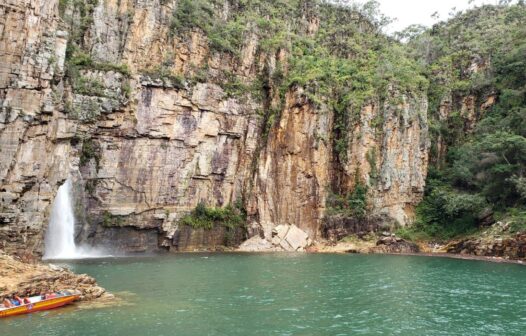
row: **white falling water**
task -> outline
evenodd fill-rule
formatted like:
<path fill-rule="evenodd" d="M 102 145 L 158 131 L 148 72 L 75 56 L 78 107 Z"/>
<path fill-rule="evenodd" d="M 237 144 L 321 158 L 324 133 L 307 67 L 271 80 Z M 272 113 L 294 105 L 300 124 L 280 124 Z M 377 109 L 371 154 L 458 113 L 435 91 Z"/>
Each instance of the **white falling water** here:
<path fill-rule="evenodd" d="M 98 250 L 82 246 L 78 247 L 75 243 L 75 218 L 73 210 L 72 196 L 72 185 L 69 178 L 58 190 L 57 195 L 53 203 L 49 224 L 45 238 L 45 248 L 44 259 L 68 259 L 95 258 L 105 256 Z"/>
<path fill-rule="evenodd" d="M 71 191 L 72 187 L 71 182 L 69 179 L 58 189 L 58 192 L 53 204 L 50 220 L 45 239 L 45 250 L 44 259 L 69 259 L 75 257 L 77 252 L 74 237 L 75 221 L 71 199 Z"/>

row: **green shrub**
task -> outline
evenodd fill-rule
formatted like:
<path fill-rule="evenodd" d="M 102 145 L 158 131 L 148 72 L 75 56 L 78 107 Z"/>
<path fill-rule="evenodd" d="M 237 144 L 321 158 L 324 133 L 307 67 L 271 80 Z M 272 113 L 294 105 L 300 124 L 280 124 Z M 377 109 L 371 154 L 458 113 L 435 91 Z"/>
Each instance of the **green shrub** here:
<path fill-rule="evenodd" d="M 435 238 L 444 240 L 453 238 L 460 235 L 464 235 L 478 230 L 478 218 L 481 211 L 488 207 L 485 199 L 479 195 L 459 192 L 454 190 L 447 186 L 435 186 L 416 209 L 417 218 L 414 227 L 415 231 L 419 231 Z"/>
<path fill-rule="evenodd" d="M 91 96 L 106 97 L 105 88 L 104 84 L 98 79 L 89 78 L 81 76 L 74 78 L 72 85 L 74 92 L 81 95 Z"/>
<path fill-rule="evenodd" d="M 378 177 L 377 160 L 377 153 L 376 148 L 371 148 L 373 149 L 368 150 L 366 154 L 366 158 L 368 162 L 371 169 L 370 172 L 370 178 L 372 186 L 377 184 Z"/>
<path fill-rule="evenodd" d="M 108 211 L 104 211 L 102 217 L 102 225 L 106 227 L 121 227 L 125 225 L 125 221 L 123 216 L 117 216 L 112 214 Z"/>
<path fill-rule="evenodd" d="M 428 234 L 427 232 L 419 230 L 413 227 L 402 227 L 395 231 L 395 234 L 400 237 L 406 240 L 415 242 L 424 241 L 429 241 L 433 240 L 433 237 Z"/>
<path fill-rule="evenodd" d="M 203 203 L 199 203 L 194 210 L 180 219 L 178 224 L 190 226 L 195 229 L 203 228 L 208 230 L 218 226 L 222 226 L 231 229 L 244 226 L 246 221 L 246 214 L 238 208 L 229 205 L 224 208 L 208 207 Z"/>
<path fill-rule="evenodd" d="M 77 47 L 71 45 L 69 50 L 67 51 L 67 55 L 66 62 L 69 67 L 75 67 L 79 70 L 82 69 L 88 69 L 107 72 L 111 71 L 120 73 L 127 77 L 131 76 L 131 72 L 126 64 L 116 64 L 108 62 L 97 62 L 93 60 L 89 54 L 83 51 Z"/>
<path fill-rule="evenodd" d="M 328 215 L 342 215 L 350 217 L 363 218 L 367 215 L 367 187 L 361 183 L 357 183 L 352 192 L 346 195 L 341 195 L 333 193 L 330 193 L 328 199 L 327 198 Z"/>
<path fill-rule="evenodd" d="M 190 30 L 194 28 L 201 28 L 205 33 L 209 32 L 212 26 L 214 15 L 214 10 L 213 6 L 209 1 L 203 0 L 180 0 L 178 3 L 171 22 L 171 29 L 173 33 Z"/>
<path fill-rule="evenodd" d="M 96 164 L 97 170 L 99 169 L 101 157 L 101 151 L 100 147 L 94 140 L 90 139 L 85 139 L 83 142 L 81 151 L 80 156 L 80 167 L 84 166 L 88 163 L 94 158 Z"/>
<path fill-rule="evenodd" d="M 499 220 L 506 223 L 510 223 L 509 232 L 513 234 L 526 232 L 526 208 L 511 208 L 507 209 L 505 213 L 499 216 Z"/>
<path fill-rule="evenodd" d="M 184 89 L 186 80 L 182 75 L 173 75 L 170 69 L 167 66 L 161 65 L 150 69 L 142 70 L 142 74 L 149 77 L 154 80 L 158 79 L 162 81 L 165 85 L 170 84 L 179 89 Z"/>

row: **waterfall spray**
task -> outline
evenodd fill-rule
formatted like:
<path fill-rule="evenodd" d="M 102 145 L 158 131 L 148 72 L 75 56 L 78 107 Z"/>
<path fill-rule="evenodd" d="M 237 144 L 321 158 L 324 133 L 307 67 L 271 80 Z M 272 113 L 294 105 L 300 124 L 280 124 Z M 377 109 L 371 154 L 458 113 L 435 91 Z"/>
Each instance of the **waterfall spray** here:
<path fill-rule="evenodd" d="M 58 192 L 53 204 L 48 230 L 47 229 L 45 240 L 45 250 L 44 259 L 67 259 L 75 257 L 76 253 L 76 247 L 74 239 L 74 235 L 75 221 L 71 199 L 71 193 L 72 185 L 69 179 L 58 189 Z"/>
<path fill-rule="evenodd" d="M 86 246 L 76 246 L 75 241 L 75 218 L 73 209 L 72 194 L 72 184 L 69 178 L 58 190 L 56 197 L 53 203 L 49 224 L 45 238 L 45 248 L 44 259 L 70 259 L 95 258 L 109 256 L 103 254 L 103 251 Z"/>

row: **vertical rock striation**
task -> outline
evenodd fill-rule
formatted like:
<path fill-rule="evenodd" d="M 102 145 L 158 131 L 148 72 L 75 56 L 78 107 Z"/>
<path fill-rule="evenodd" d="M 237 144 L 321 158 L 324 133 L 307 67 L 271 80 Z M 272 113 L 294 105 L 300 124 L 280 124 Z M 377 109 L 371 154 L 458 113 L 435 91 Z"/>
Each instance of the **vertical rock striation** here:
<path fill-rule="evenodd" d="M 59 185 L 67 177 L 71 161 L 75 161 L 76 156 L 73 152 L 69 140 L 76 128 L 55 106 L 56 93 L 52 87 L 53 80 L 62 76 L 64 67 L 64 58 L 68 34 L 60 28 L 56 1 L 24 0 L 9 0 L 0 2 L 0 215 L 0 247 L 10 252 L 24 253 L 42 250 L 43 232 L 50 210 L 50 206 Z"/>
<path fill-rule="evenodd" d="M 386 99 L 375 98 L 363 106 L 357 117 L 348 123 L 347 161 L 336 171 L 333 147 L 334 113 L 325 104 L 314 103 L 299 86 L 289 87 L 282 106 L 275 101 L 278 90 L 269 79 L 263 93 L 251 91 L 249 86 L 263 77 L 273 77 L 278 63 L 286 67 L 286 52 L 261 52 L 259 34 L 244 35 L 238 58 L 210 49 L 208 37 L 198 28 L 176 36 L 169 26 L 178 1 L 88 1 L 83 12 L 71 5 L 60 9 L 57 0 L 4 1 L 0 6 L 0 192 L 0 247 L 10 252 L 41 253 L 51 203 L 61 182 L 71 175 L 76 182 L 77 215 L 80 225 L 77 239 L 95 244 L 111 245 L 127 251 L 153 251 L 161 248 L 187 250 L 220 244 L 223 231 L 208 234 L 177 225 L 178 219 L 202 202 L 218 208 L 240 201 L 249 214 L 249 235 L 260 234 L 270 238 L 274 227 L 284 224 L 296 225 L 312 238 L 318 237 L 330 189 L 336 183 L 343 192 L 351 191 L 358 180 L 368 185 L 369 210 L 404 225 L 411 222 L 414 207 L 421 199 L 425 182 L 429 142 L 427 132 L 427 99 L 423 93 L 389 91 Z M 309 16 L 305 24 L 305 34 L 314 34 L 320 24 L 319 18 Z M 268 106 L 279 107 L 274 123 L 269 122 Z M 83 48 L 72 60 L 75 44 Z M 224 6 L 222 15 L 228 16 L 231 8 Z"/>

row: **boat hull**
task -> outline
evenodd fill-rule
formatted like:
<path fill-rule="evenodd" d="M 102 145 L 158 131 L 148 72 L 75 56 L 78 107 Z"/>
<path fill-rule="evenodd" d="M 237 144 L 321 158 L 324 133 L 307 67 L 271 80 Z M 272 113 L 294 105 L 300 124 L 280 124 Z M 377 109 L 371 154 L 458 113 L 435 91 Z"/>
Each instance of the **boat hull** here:
<path fill-rule="evenodd" d="M 0 318 L 31 313 L 34 312 L 48 310 L 60 307 L 68 304 L 78 299 L 80 295 L 71 295 L 69 296 L 65 296 L 53 298 L 37 302 L 32 304 L 28 304 L 14 307 L 3 310 L 0 311 Z"/>

